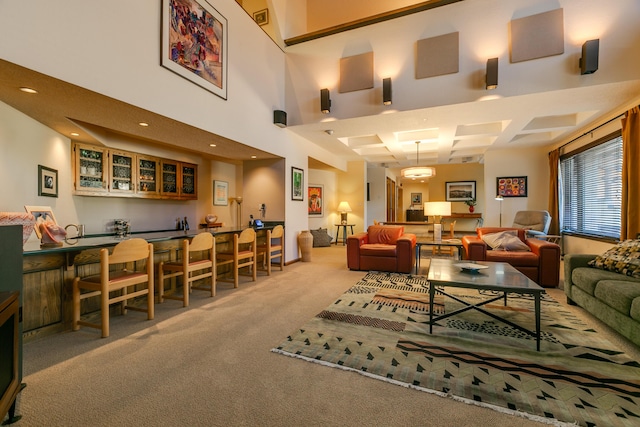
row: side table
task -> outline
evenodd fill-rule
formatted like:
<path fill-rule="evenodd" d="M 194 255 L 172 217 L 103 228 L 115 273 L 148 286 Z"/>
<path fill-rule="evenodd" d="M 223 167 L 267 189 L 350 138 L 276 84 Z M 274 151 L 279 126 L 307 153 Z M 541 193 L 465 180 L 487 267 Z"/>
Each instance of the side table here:
<path fill-rule="evenodd" d="M 347 227 L 350 227 L 351 231 L 351 235 L 355 234 L 353 228 L 355 224 L 334 224 L 336 227 L 336 241 L 335 243 L 337 246 L 340 233 L 340 229 L 342 226 L 342 232 L 343 230 L 342 236 L 343 236 L 342 240 L 343 246 L 346 245 L 347 231 Z"/>

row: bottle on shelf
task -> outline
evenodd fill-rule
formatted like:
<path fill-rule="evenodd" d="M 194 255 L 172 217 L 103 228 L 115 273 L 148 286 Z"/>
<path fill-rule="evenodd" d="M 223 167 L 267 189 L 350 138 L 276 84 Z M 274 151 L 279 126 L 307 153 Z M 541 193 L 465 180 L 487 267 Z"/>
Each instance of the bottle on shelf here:
<path fill-rule="evenodd" d="M 184 230 L 187 231 L 189 230 L 189 226 L 186 215 L 184 218 L 183 227 Z"/>

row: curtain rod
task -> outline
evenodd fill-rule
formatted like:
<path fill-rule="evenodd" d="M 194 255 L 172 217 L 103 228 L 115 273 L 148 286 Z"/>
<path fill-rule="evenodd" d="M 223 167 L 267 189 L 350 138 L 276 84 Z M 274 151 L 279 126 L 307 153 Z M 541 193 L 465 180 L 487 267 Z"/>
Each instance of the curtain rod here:
<path fill-rule="evenodd" d="M 572 143 L 585 136 L 610 123 L 620 118 L 624 117 L 626 113 L 622 113 L 622 114 L 612 118 L 607 121 L 584 133 L 565 143 L 556 149 L 558 149 L 559 150 Z"/>

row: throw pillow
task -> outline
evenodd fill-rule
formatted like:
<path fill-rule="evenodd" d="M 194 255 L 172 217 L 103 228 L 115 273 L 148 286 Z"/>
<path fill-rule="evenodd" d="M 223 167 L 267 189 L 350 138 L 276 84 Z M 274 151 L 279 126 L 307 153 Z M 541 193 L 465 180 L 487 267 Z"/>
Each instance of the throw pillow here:
<path fill-rule="evenodd" d="M 523 242 L 520 239 L 517 235 L 517 231 L 505 231 L 483 235 L 482 239 L 488 246 L 495 250 L 516 251 L 530 251 L 530 248 Z"/>
<path fill-rule="evenodd" d="M 326 247 L 330 246 L 332 239 L 329 235 L 327 229 L 320 228 L 316 230 L 309 230 L 313 236 L 313 247 Z"/>
<path fill-rule="evenodd" d="M 637 278 L 640 278 L 640 240 L 626 240 L 618 244 L 589 262 L 589 266 L 618 273 Z"/>

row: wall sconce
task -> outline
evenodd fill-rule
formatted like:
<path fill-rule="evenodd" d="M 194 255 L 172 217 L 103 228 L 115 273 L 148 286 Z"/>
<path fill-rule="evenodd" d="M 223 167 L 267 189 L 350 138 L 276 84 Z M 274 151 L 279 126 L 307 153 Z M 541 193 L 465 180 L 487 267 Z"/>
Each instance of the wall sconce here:
<path fill-rule="evenodd" d="M 321 111 L 323 114 L 327 114 L 330 112 L 331 102 L 329 90 L 325 88 L 320 90 Z"/>
<path fill-rule="evenodd" d="M 486 71 L 486 89 L 489 90 L 496 89 L 498 85 L 498 58 L 492 58 L 487 60 Z"/>
<path fill-rule="evenodd" d="M 451 216 L 451 202 L 424 202 L 424 216 L 434 216 L 434 220 L 433 224 L 434 228 L 434 241 L 438 242 L 442 240 L 442 223 L 441 225 L 442 216 Z"/>
<path fill-rule="evenodd" d="M 579 61 L 579 65 L 581 70 L 581 75 L 590 74 L 594 73 L 598 68 L 599 50 L 599 39 L 593 39 L 585 42 L 582 46 L 582 56 Z"/>
<path fill-rule="evenodd" d="M 287 126 L 287 114 L 285 111 L 279 110 L 274 110 L 274 114 L 273 121 L 275 125 L 281 128 L 283 128 Z"/>
<path fill-rule="evenodd" d="M 383 105 L 391 105 L 392 103 L 392 91 L 391 78 L 384 78 L 383 81 Z"/>
<path fill-rule="evenodd" d="M 351 212 L 352 210 L 348 202 L 344 201 L 340 202 L 337 209 L 341 214 L 341 224 L 346 225 L 347 223 L 347 212 Z"/>

